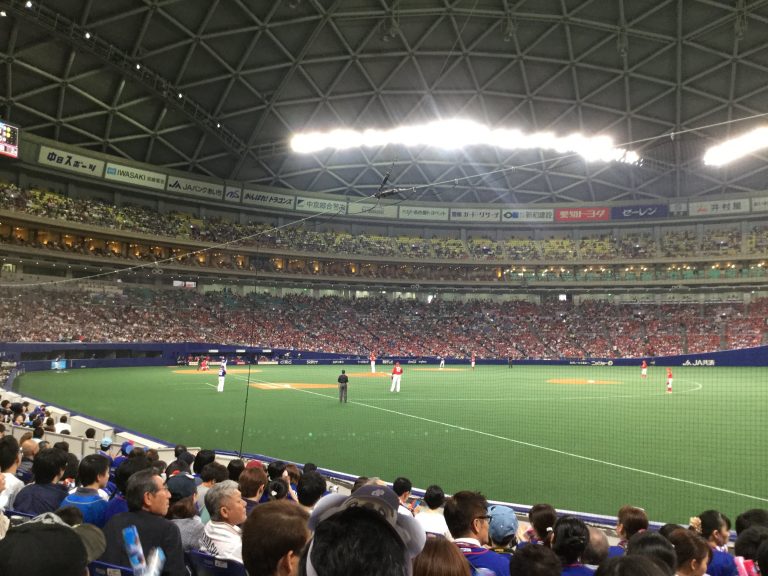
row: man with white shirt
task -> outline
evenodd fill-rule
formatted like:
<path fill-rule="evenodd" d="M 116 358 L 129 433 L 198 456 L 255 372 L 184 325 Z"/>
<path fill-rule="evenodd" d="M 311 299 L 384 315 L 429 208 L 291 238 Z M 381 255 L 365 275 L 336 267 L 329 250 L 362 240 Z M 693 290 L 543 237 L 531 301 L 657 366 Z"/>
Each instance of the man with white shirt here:
<path fill-rule="evenodd" d="M 407 502 L 412 490 L 412 483 L 408 478 L 402 477 L 398 477 L 393 483 L 392 488 L 399 500 L 398 513 L 413 516 L 412 510 L 408 507 Z"/>
<path fill-rule="evenodd" d="M 415 518 L 428 535 L 439 535 L 449 540 L 453 539 L 447 525 L 443 514 L 442 507 L 445 501 L 445 495 L 443 489 L 437 485 L 431 485 L 426 490 L 423 499 L 423 504 L 417 508 Z"/>
<path fill-rule="evenodd" d="M 201 540 L 201 551 L 221 559 L 233 560 L 242 563 L 242 545 L 240 524 L 246 521 L 246 505 L 236 482 L 228 480 L 213 485 L 205 494 L 205 505 L 210 515 L 211 520 L 206 524 L 203 536 Z"/>
<path fill-rule="evenodd" d="M 16 477 L 16 472 L 21 460 L 18 441 L 11 435 L 0 438 L 0 470 L 5 479 L 5 489 L 0 495 L 0 510 L 12 510 L 14 500 L 16 495 L 24 486 L 24 482 Z"/>
<path fill-rule="evenodd" d="M 71 435 L 71 428 L 69 424 L 67 415 L 63 415 L 59 418 L 59 422 L 55 426 L 55 432 L 60 434 L 65 432 Z"/>

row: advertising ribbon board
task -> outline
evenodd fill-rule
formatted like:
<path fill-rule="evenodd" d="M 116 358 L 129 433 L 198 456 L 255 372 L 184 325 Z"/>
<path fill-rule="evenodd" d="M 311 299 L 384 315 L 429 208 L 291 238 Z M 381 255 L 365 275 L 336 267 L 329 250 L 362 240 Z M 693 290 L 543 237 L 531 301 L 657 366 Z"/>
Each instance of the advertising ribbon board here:
<path fill-rule="evenodd" d="M 347 212 L 347 202 L 343 201 L 320 199 L 301 196 L 296 196 L 296 210 L 318 213 L 336 214 L 345 215 Z"/>
<path fill-rule="evenodd" d="M 457 222 L 481 222 L 500 222 L 501 211 L 500 209 L 466 208 L 452 208 L 450 211 L 450 220 Z"/>
<path fill-rule="evenodd" d="M 448 221 L 449 217 L 449 208 L 406 206 L 399 206 L 399 218 L 405 220 L 423 220 L 444 221 Z"/>
<path fill-rule="evenodd" d="M 358 215 L 363 217 L 376 218 L 386 218 L 397 219 L 398 213 L 398 207 L 394 205 L 373 204 L 364 202 L 351 202 L 348 204 L 347 215 Z"/>
<path fill-rule="evenodd" d="M 276 208 L 288 210 L 293 210 L 295 207 L 295 196 L 286 194 L 267 192 L 263 192 L 246 189 L 242 191 L 242 200 L 243 204 L 272 208 Z"/>
<path fill-rule="evenodd" d="M 242 188 L 227 185 L 225 188 L 224 198 L 226 202 L 235 203 L 241 203 L 242 199 Z"/>
<path fill-rule="evenodd" d="M 554 219 L 554 209 L 508 209 L 502 211 L 501 218 L 503 222 L 552 222 Z"/>
<path fill-rule="evenodd" d="M 94 177 L 101 177 L 104 170 L 104 161 L 99 160 L 85 155 L 73 153 L 58 149 L 46 146 L 41 146 L 38 157 L 39 164 Z"/>
<path fill-rule="evenodd" d="M 223 198 L 224 188 L 222 184 L 208 182 L 172 176 L 168 176 L 166 190 L 170 192 L 174 192 L 214 200 L 220 200 Z"/>
<path fill-rule="evenodd" d="M 744 213 L 749 212 L 750 208 L 750 204 L 749 199 L 745 198 L 740 199 L 724 200 L 717 201 L 689 202 L 689 216 L 714 216 Z"/>
<path fill-rule="evenodd" d="M 624 206 L 611 208 L 611 220 L 630 220 L 651 219 L 666 218 L 669 214 L 669 207 L 665 204 L 658 204 L 654 205 Z"/>
<path fill-rule="evenodd" d="M 139 186 L 161 190 L 165 190 L 166 180 L 166 175 L 161 173 L 136 168 L 109 162 L 106 166 L 105 179 Z"/>
<path fill-rule="evenodd" d="M 611 212 L 609 208 L 605 207 L 598 207 L 594 208 L 559 208 L 555 209 L 555 221 L 560 222 L 576 222 L 599 221 L 606 221 L 610 220 Z"/>

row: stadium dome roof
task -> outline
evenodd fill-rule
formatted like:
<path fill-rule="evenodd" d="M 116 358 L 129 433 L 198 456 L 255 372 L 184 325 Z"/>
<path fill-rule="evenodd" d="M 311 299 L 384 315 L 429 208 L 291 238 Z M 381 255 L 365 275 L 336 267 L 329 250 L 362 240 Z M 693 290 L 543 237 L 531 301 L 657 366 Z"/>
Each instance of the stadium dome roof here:
<path fill-rule="evenodd" d="M 0 52 L 4 60 L 0 90 L 0 115 L 31 133 L 126 158 L 219 178 L 299 190 L 335 193 L 353 198 L 375 193 L 392 166 L 389 183 L 400 188 L 417 187 L 407 195 L 412 200 L 508 203 L 636 201 L 749 194 L 767 189 L 768 154 L 756 154 L 727 169 L 703 166 L 703 151 L 714 142 L 764 124 L 768 101 L 768 0 L 631 0 L 142 0 L 58 0 L 54 2 L 0 1 Z M 337 128 L 386 128 L 447 118 L 470 118 L 493 127 L 518 128 L 527 132 L 607 134 L 642 155 L 642 165 L 586 163 L 580 158 L 534 152 L 504 152 L 483 146 L 457 151 L 396 147 L 298 155 L 287 145 L 293 132 Z"/>

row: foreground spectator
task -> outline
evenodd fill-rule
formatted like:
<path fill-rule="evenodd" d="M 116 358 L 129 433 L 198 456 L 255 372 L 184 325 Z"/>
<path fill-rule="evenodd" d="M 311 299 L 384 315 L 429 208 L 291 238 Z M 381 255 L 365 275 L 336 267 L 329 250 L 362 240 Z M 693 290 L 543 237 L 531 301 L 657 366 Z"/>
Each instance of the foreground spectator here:
<path fill-rule="evenodd" d="M 128 512 L 129 510 L 125 495 L 129 478 L 136 472 L 149 468 L 151 463 L 145 458 L 132 458 L 124 462 L 116 469 L 114 481 L 116 489 L 116 493 L 108 503 L 107 509 L 105 513 L 105 524 L 113 516 L 123 512 Z"/>
<path fill-rule="evenodd" d="M 40 451 L 34 458 L 32 470 L 35 479 L 35 483 L 26 486 L 19 491 L 14 502 L 14 507 L 17 511 L 29 514 L 37 515 L 47 512 L 52 512 L 56 510 L 67 495 L 66 487 L 58 483 L 63 476 L 67 461 L 66 453 L 56 448 L 47 448 Z"/>
<path fill-rule="evenodd" d="M 398 514 L 399 499 L 388 486 L 370 484 L 359 487 L 350 497 L 336 494 L 327 495 L 318 502 L 310 518 L 309 529 L 314 531 L 314 536 L 302 555 L 299 570 L 300 576 L 331 576 L 341 574 L 364 574 L 368 576 L 404 576 L 412 573 L 412 559 L 420 553 L 425 543 L 425 533 L 410 515 Z"/>
<path fill-rule="evenodd" d="M 643 509 L 629 505 L 625 505 L 619 509 L 617 520 L 616 532 L 620 539 L 620 541 L 617 546 L 611 546 L 609 549 L 609 557 L 624 555 L 629 539 L 639 532 L 647 530 L 649 523 L 647 515 Z"/>
<path fill-rule="evenodd" d="M 735 522 L 735 528 L 738 536 L 739 535 L 748 528 L 756 525 L 768 527 L 768 510 L 765 509 L 755 508 L 746 511 L 738 515 Z"/>
<path fill-rule="evenodd" d="M 24 483 L 16 477 L 16 471 L 21 461 L 20 449 L 18 441 L 11 435 L 0 438 L 0 470 L 5 479 L 5 488 L 0 495 L 0 511 L 13 509 L 15 497 L 20 490 L 24 487 Z"/>
<path fill-rule="evenodd" d="M 509 552 L 516 546 L 517 540 L 517 532 L 519 525 L 516 515 L 513 509 L 509 507 L 500 505 L 492 505 L 488 507 L 488 515 L 490 516 L 489 527 L 489 535 L 492 546 L 500 551 Z"/>
<path fill-rule="evenodd" d="M 305 508 L 310 513 L 317 502 L 327 492 L 327 486 L 325 478 L 319 473 L 315 471 L 304 472 L 300 478 L 297 485 L 297 496 L 299 504 Z"/>
<path fill-rule="evenodd" d="M 561 572 L 561 565 L 560 560 L 554 552 L 549 548 L 545 546 L 537 546 L 525 546 L 515 551 L 510 560 L 509 572 L 510 576 L 560 576 Z"/>
<path fill-rule="evenodd" d="M 240 525 L 246 520 L 246 507 L 237 484 L 229 479 L 216 484 L 208 490 L 205 496 L 205 505 L 211 520 L 205 525 L 204 534 L 201 540 L 201 550 L 218 558 L 234 560 L 242 563 L 242 545 Z"/>
<path fill-rule="evenodd" d="M 583 564 L 594 570 L 599 565 L 609 556 L 609 543 L 606 534 L 599 528 L 593 526 L 589 526 L 589 541 L 581 560 Z"/>
<path fill-rule="evenodd" d="M 669 540 L 660 534 L 646 531 L 634 535 L 629 541 L 626 552 L 630 556 L 638 555 L 647 557 L 654 561 L 670 576 L 674 575 L 677 567 L 677 557 L 674 547 Z"/>
<path fill-rule="evenodd" d="M 589 542 L 589 530 L 584 522 L 574 516 L 565 516 L 560 518 L 555 522 L 550 543 L 552 549 L 561 560 L 563 576 L 591 576 L 593 571 L 581 563 L 581 558 Z"/>
<path fill-rule="evenodd" d="M 669 539 L 675 549 L 677 560 L 676 574 L 679 576 L 702 576 L 707 573 L 709 559 L 711 554 L 707 543 L 697 534 L 693 531 L 683 528 L 679 528 L 670 534 Z"/>
<path fill-rule="evenodd" d="M 480 492 L 460 491 L 447 500 L 445 505 L 444 514 L 447 525 L 458 547 L 470 564 L 476 569 L 484 568 L 492 571 L 497 576 L 507 576 L 509 572 L 509 557 L 484 548 L 490 543 L 489 532 L 489 525 L 488 502 Z"/>
<path fill-rule="evenodd" d="M 100 560 L 121 566 L 129 566 L 129 562 L 124 546 L 122 530 L 131 525 L 136 526 L 144 551 L 157 547 L 162 548 L 166 555 L 166 562 L 162 575 L 167 576 L 188 576 L 184 561 L 184 554 L 179 529 L 165 517 L 169 508 L 170 494 L 162 479 L 150 468 L 135 473 L 128 479 L 125 496 L 129 511 L 114 516 L 107 523 L 104 529 L 107 545 L 106 550 Z"/>
<path fill-rule="evenodd" d="M 172 521 L 179 529 L 182 541 L 182 545 L 185 551 L 199 548 L 204 532 L 204 526 L 200 518 L 197 514 L 196 501 L 197 495 L 194 477 L 189 474 L 180 473 L 167 480 L 166 486 L 170 493 L 170 504 L 166 518 Z"/>
<path fill-rule="evenodd" d="M 82 512 L 84 521 L 102 528 L 105 524 L 108 501 L 99 494 L 99 489 L 105 488 L 109 480 L 110 463 L 107 457 L 100 454 L 91 454 L 85 456 L 79 464 L 78 475 L 79 487 L 62 501 L 62 506 L 74 506 Z"/>
<path fill-rule="evenodd" d="M 705 539 L 712 551 L 712 555 L 708 565 L 707 572 L 710 576 L 736 576 L 737 570 L 734 558 L 727 552 L 722 551 L 722 547 L 727 546 L 730 535 L 728 527 L 728 520 L 719 512 L 715 510 L 708 510 L 691 519 L 691 528 Z"/>
<path fill-rule="evenodd" d="M 471 576 L 470 566 L 457 547 L 450 541 L 444 538 L 428 538 L 421 553 L 414 559 L 413 568 L 413 576 Z"/>
<path fill-rule="evenodd" d="M 310 537 L 310 533 L 307 526 L 309 514 L 304 508 L 287 500 L 266 503 L 257 507 L 248 517 L 242 529 L 243 562 L 249 574 L 268 576 L 289 576 L 297 574 L 301 553 Z"/>
<path fill-rule="evenodd" d="M 649 558 L 641 556 L 620 556 L 610 558 L 602 563 L 595 573 L 595 576 L 665 576 L 666 572 L 657 564 Z"/>
<path fill-rule="evenodd" d="M 246 504 L 246 515 L 249 516 L 251 512 L 259 503 L 264 493 L 268 480 L 267 474 L 261 466 L 256 467 L 247 467 L 239 476 L 238 484 L 241 494 Z"/>
<path fill-rule="evenodd" d="M 437 485 L 430 485 L 426 490 L 423 499 L 423 504 L 417 508 L 416 519 L 428 535 L 437 535 L 449 540 L 453 539 L 446 523 L 442 508 L 445 502 L 445 495 L 443 489 Z"/>

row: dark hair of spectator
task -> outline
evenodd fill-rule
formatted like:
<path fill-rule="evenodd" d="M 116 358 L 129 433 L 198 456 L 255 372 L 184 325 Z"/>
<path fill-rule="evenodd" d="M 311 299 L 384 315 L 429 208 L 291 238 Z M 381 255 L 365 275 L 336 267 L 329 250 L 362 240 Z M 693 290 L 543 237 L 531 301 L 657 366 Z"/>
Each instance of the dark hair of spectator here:
<path fill-rule="evenodd" d="M 307 526 L 309 515 L 304 509 L 288 501 L 274 501 L 258 506 L 252 511 L 243 526 L 242 535 L 242 544 L 243 562 L 249 574 L 269 576 L 276 574 L 279 560 L 290 552 L 300 555 L 310 536 Z"/>
<path fill-rule="evenodd" d="M 254 467 L 243 470 L 238 479 L 238 483 L 239 489 L 243 498 L 255 498 L 259 491 L 267 485 L 268 479 L 266 472 L 261 468 Z"/>
<path fill-rule="evenodd" d="M 58 448 L 65 452 L 69 453 L 69 443 L 65 441 L 60 441 L 53 444 L 53 448 Z"/>
<path fill-rule="evenodd" d="M 399 497 L 406 493 L 412 491 L 412 485 L 411 481 L 407 478 L 403 477 L 399 477 L 395 479 L 392 487 L 395 494 Z"/>
<path fill-rule="evenodd" d="M 79 466 L 79 461 L 76 455 L 72 453 L 65 452 L 65 457 L 67 462 L 65 468 L 62 478 L 74 480 L 77 478 Z M 41 445 L 43 444 L 41 441 Z"/>
<path fill-rule="evenodd" d="M 87 486 L 92 484 L 98 480 L 98 476 L 109 472 L 110 464 L 109 459 L 105 456 L 101 454 L 90 454 L 83 457 L 79 464 L 78 471 L 78 481 L 81 486 Z"/>
<path fill-rule="evenodd" d="M 756 560 L 762 574 L 763 573 L 768 572 L 768 542 L 763 542 L 758 549 L 755 560 Z"/>
<path fill-rule="evenodd" d="M 91 439 L 95 438 L 96 430 L 93 428 L 87 428 L 84 434 L 86 439 Z"/>
<path fill-rule="evenodd" d="M 82 511 L 78 507 L 70 505 L 62 507 L 54 511 L 54 512 L 63 522 L 72 527 L 83 524 L 84 519 Z"/>
<path fill-rule="evenodd" d="M 548 504 L 535 504 L 530 510 L 528 515 L 530 523 L 540 540 L 545 540 L 550 530 L 554 525 L 557 519 L 555 508 Z"/>
<path fill-rule="evenodd" d="M 138 471 L 145 470 L 151 466 L 150 462 L 145 458 L 136 458 L 134 459 L 128 459 L 122 462 L 115 471 L 114 478 L 114 482 L 118 490 L 121 494 L 125 495 L 129 478 Z"/>
<path fill-rule="evenodd" d="M 736 556 L 741 556 L 747 559 L 756 560 L 757 551 L 762 543 L 768 541 L 768 527 L 760 525 L 754 525 L 745 529 L 741 532 L 736 540 L 734 548 L 734 552 Z"/>
<path fill-rule="evenodd" d="M 589 541 L 589 533 L 588 528 L 583 521 L 573 516 L 564 516 L 557 520 L 553 528 L 553 534 L 551 542 L 551 548 L 558 556 L 564 566 L 576 563 L 578 562 Z"/>
<path fill-rule="evenodd" d="M 270 500 L 281 500 L 286 498 L 288 494 L 288 485 L 285 479 L 279 478 L 280 479 L 271 480 L 267 487 L 268 496 Z"/>
<path fill-rule="evenodd" d="M 647 557 L 635 555 L 636 556 L 624 556 L 609 558 L 598 567 L 595 576 L 667 576 L 667 572 L 658 564 L 651 559 Z"/>
<path fill-rule="evenodd" d="M 238 482 L 241 474 L 245 468 L 245 462 L 241 459 L 233 459 L 227 464 L 228 476 L 229 479 Z"/>
<path fill-rule="evenodd" d="M 445 538 L 428 538 L 420 554 L 413 561 L 413 576 L 471 576 L 470 566 L 457 546 Z M 559 564 L 557 573 L 559 576 Z"/>
<path fill-rule="evenodd" d="M 296 492 L 299 503 L 305 506 L 310 507 L 314 506 L 321 497 L 325 494 L 327 487 L 325 478 L 319 472 L 313 471 L 311 472 L 305 472 L 299 479 Z"/>
<path fill-rule="evenodd" d="M 581 557 L 582 563 L 596 566 L 603 562 L 608 557 L 609 551 L 609 544 L 605 534 L 600 528 L 588 526 L 589 536 L 589 541 Z M 599 537 L 594 537 L 596 533 Z"/>
<path fill-rule="evenodd" d="M 160 460 L 159 459 L 159 454 L 157 450 L 153 448 L 150 448 L 145 450 L 145 454 L 148 459 L 152 462 Z"/>
<path fill-rule="evenodd" d="M 45 429 L 41 427 L 38 426 L 33 429 L 33 438 L 38 439 L 39 439 L 43 438 L 45 433 Z"/>
<path fill-rule="evenodd" d="M 39 451 L 33 460 L 32 471 L 35 479 L 35 483 L 43 485 L 52 483 L 55 478 L 64 471 L 67 464 L 67 456 L 62 450 L 55 448 L 46 448 Z"/>
<path fill-rule="evenodd" d="M 528 545 L 517 549 L 511 557 L 509 566 L 510 576 L 559 576 L 562 570 L 562 566 L 560 560 L 557 556 L 550 548 L 543 546 Z"/>
<path fill-rule="evenodd" d="M 359 507 L 354 507 L 337 513 L 319 523 L 315 531 L 312 545 L 305 547 L 299 572 L 301 576 L 306 576 L 306 555 L 311 553 L 311 561 L 319 576 L 331 576 L 337 574 L 364 574 L 368 576 L 402 576 L 407 573 L 410 562 L 406 557 L 404 546 L 390 526 L 373 511 Z"/>
<path fill-rule="evenodd" d="M 647 514 L 643 509 L 628 505 L 621 507 L 618 513 L 618 524 L 622 525 L 625 539 L 629 539 L 637 533 L 643 530 L 647 530 L 649 523 Z"/>
<path fill-rule="evenodd" d="M 645 531 L 634 535 L 634 536 L 628 540 L 627 555 L 636 555 L 645 556 L 655 561 L 671 576 L 676 572 L 677 566 L 677 558 L 674 546 L 667 538 L 656 532 Z"/>
<path fill-rule="evenodd" d="M 216 462 L 210 462 L 203 467 L 200 473 L 201 480 L 204 482 L 214 481 L 215 483 L 222 482 L 230 478 L 227 468 L 223 464 Z"/>
<path fill-rule="evenodd" d="M 461 491 L 446 500 L 444 510 L 444 516 L 449 530 L 454 538 L 460 537 L 471 533 L 474 520 L 479 517 L 487 514 L 487 510 L 488 502 L 481 492 Z"/>
<path fill-rule="evenodd" d="M 3 436 L 0 440 L 0 472 L 4 472 L 13 466 L 17 461 L 19 457 L 19 442 L 12 436 Z"/>
<path fill-rule="evenodd" d="M 177 458 L 181 455 L 180 454 L 187 451 L 187 447 L 184 445 L 179 444 L 174 447 L 174 457 Z"/>
<path fill-rule="evenodd" d="M 717 510 L 708 510 L 697 515 L 701 522 L 701 535 L 707 540 L 713 537 L 713 533 L 728 527 L 727 519 Z"/>
<path fill-rule="evenodd" d="M 672 523 L 667 523 L 659 528 L 658 533 L 664 537 L 669 540 L 669 536 L 676 530 L 684 527 L 680 525 Z"/>
<path fill-rule="evenodd" d="M 753 508 L 738 515 L 735 522 L 735 529 L 738 534 L 750 527 L 756 525 L 764 526 L 768 527 L 768 510 L 759 508 Z"/>
<path fill-rule="evenodd" d="M 149 468 L 134 473 L 128 480 L 126 487 L 125 497 L 129 510 L 133 512 L 142 510 L 144 503 L 144 495 L 147 493 L 154 494 L 159 490 L 154 479 L 156 475 L 153 469 Z"/>
<path fill-rule="evenodd" d="M 424 503 L 433 511 L 443 505 L 445 501 L 445 495 L 443 489 L 437 485 L 430 485 L 426 490 L 423 499 Z"/>
<path fill-rule="evenodd" d="M 211 450 L 205 449 L 201 449 L 195 456 L 193 464 L 193 472 L 196 474 L 201 475 L 203 470 L 205 466 L 215 461 L 215 453 Z"/>
<path fill-rule="evenodd" d="M 192 518 L 197 515 L 197 508 L 194 499 L 195 495 L 190 495 L 170 504 L 166 517 L 168 520 L 179 519 L 185 519 Z"/>
<path fill-rule="evenodd" d="M 693 560 L 700 562 L 711 556 L 711 549 L 705 540 L 695 532 L 691 530 L 683 528 L 679 528 L 670 534 L 669 538 L 675 549 L 677 560 L 677 569 L 686 566 Z"/>
<path fill-rule="evenodd" d="M 301 472 L 298 467 L 294 464 L 287 464 L 286 469 L 287 473 L 288 471 L 289 481 L 292 484 L 297 484 L 301 476 Z"/>
<path fill-rule="evenodd" d="M 303 467 L 303 471 L 304 473 L 312 471 L 316 471 L 318 469 L 317 465 L 311 462 L 307 462 Z"/>
<path fill-rule="evenodd" d="M 287 465 L 285 462 L 277 460 L 269 463 L 267 467 L 267 472 L 271 481 L 272 480 L 282 477 L 283 473 L 286 469 Z"/>
<path fill-rule="evenodd" d="M 353 493 L 358 489 L 363 486 L 368 482 L 369 478 L 370 477 L 360 476 L 355 481 L 351 489 L 351 493 Z"/>
<path fill-rule="evenodd" d="M 169 478 L 176 473 L 180 472 L 183 473 L 188 473 L 191 471 L 189 465 L 185 462 L 181 460 L 175 460 L 168 465 L 165 471 L 166 478 Z"/>

